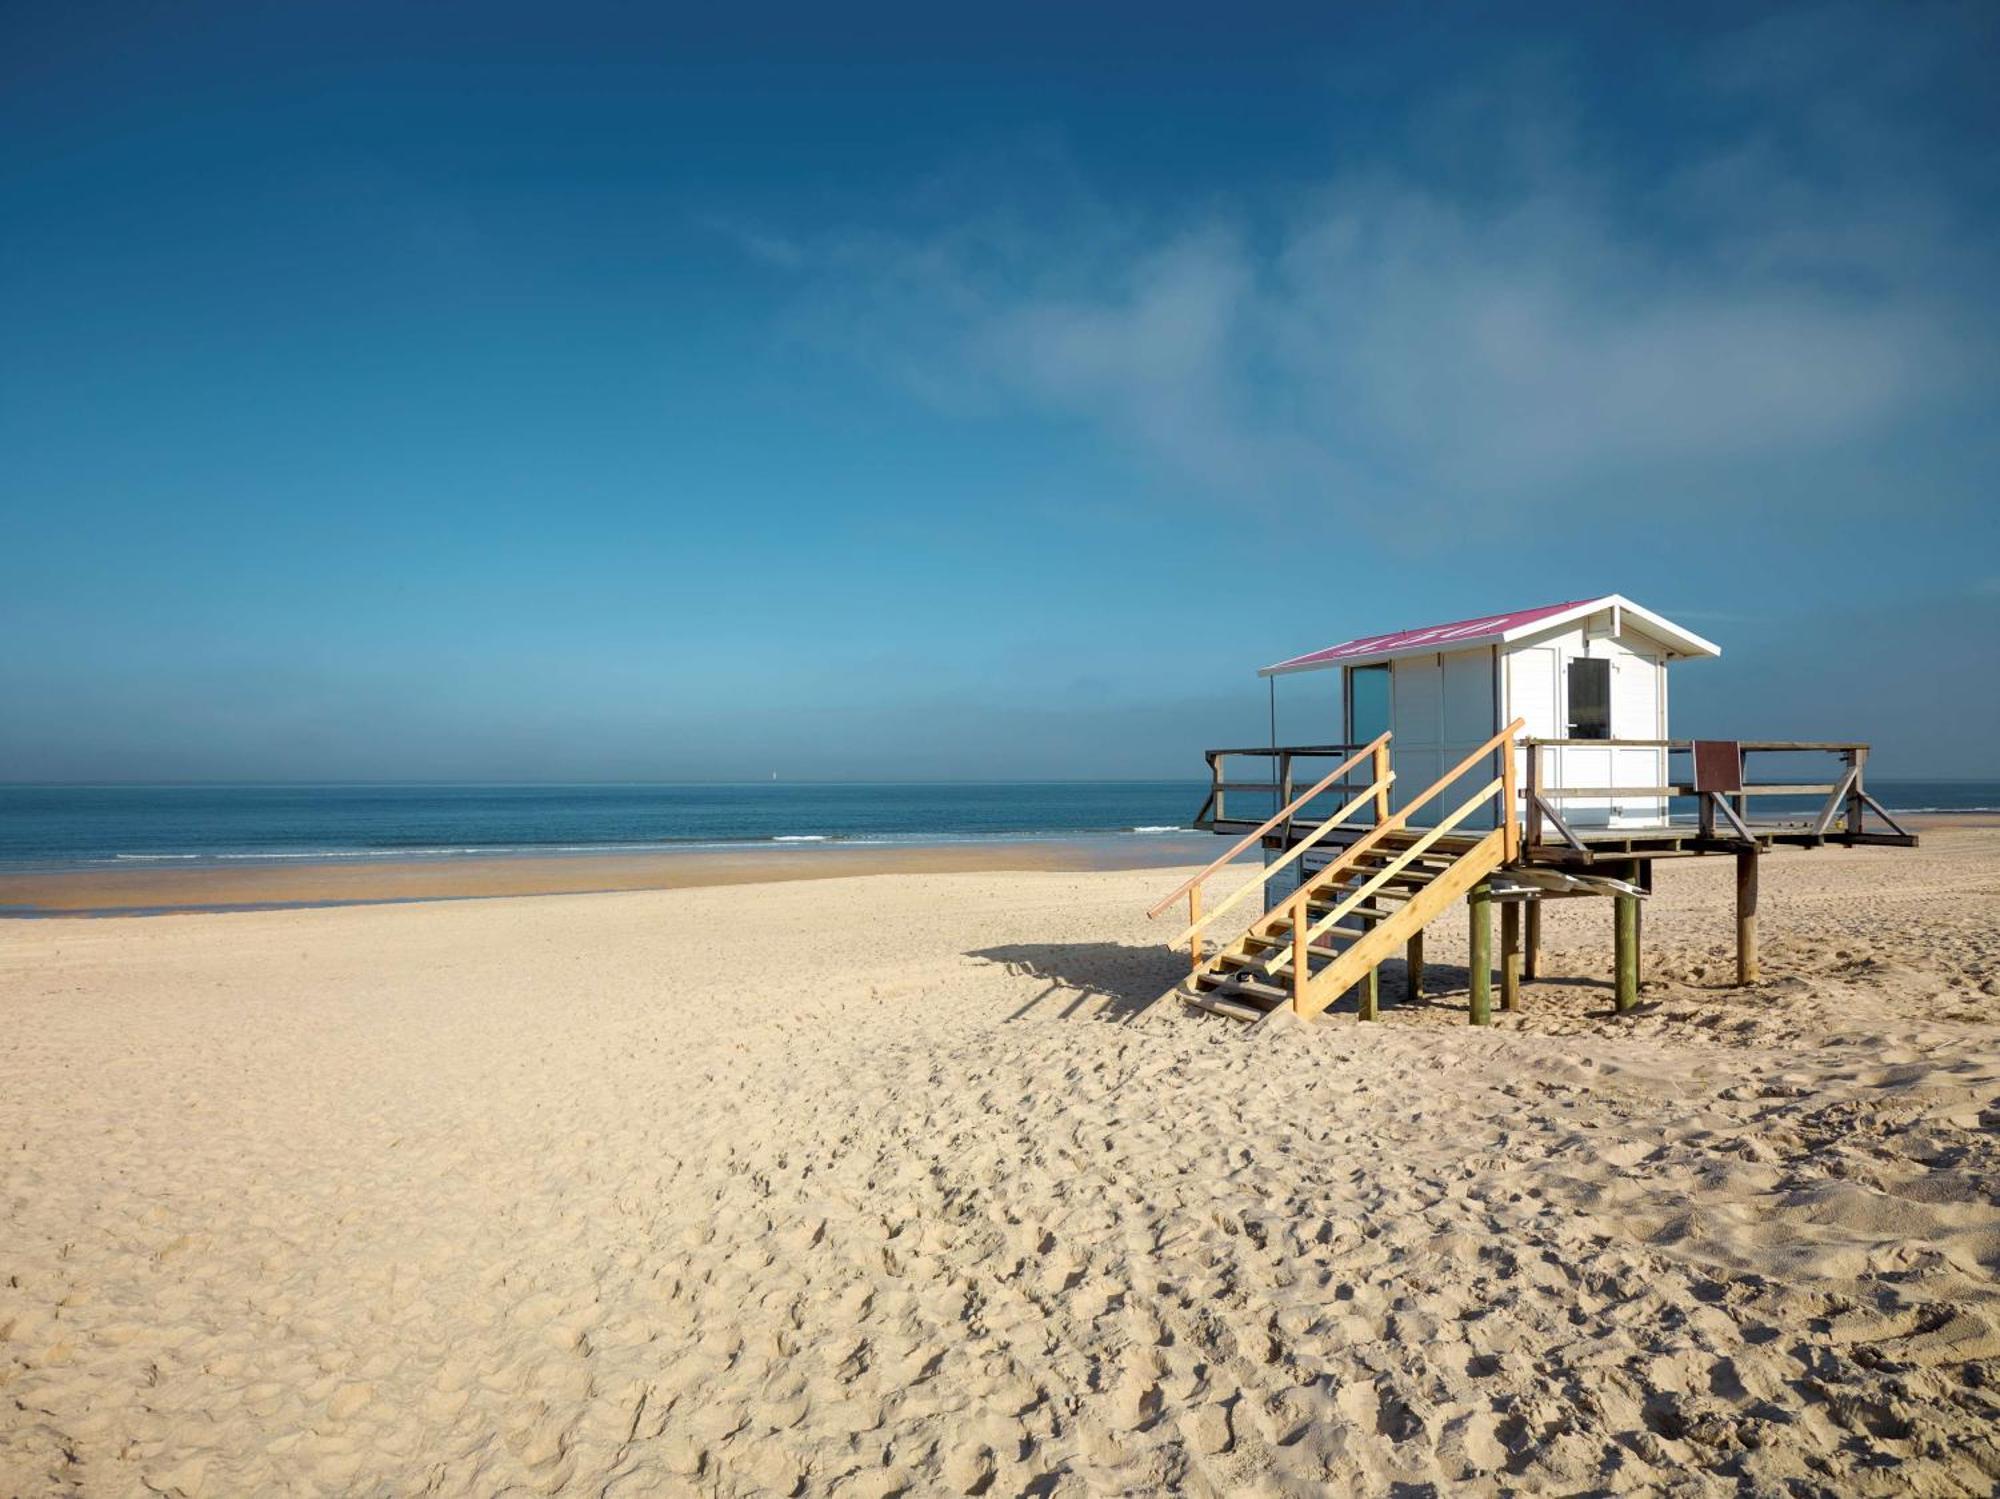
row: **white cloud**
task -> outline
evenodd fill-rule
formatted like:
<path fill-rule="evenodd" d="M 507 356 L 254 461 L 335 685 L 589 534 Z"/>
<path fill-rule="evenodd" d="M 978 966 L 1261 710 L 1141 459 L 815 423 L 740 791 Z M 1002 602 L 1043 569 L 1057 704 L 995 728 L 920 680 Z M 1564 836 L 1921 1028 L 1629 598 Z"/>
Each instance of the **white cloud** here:
<path fill-rule="evenodd" d="M 1797 58 L 1799 34 L 1758 29 L 1690 72 L 1706 103 L 1725 114 L 1738 106 L 1758 55 L 1792 59 L 1761 112 L 1644 172 L 1607 173 L 1571 100 L 1505 93 L 1440 102 L 1454 139 L 1484 136 L 1491 170 L 1469 186 L 1463 158 L 1444 171 L 1407 143 L 1446 134 L 1419 119 L 1378 162 L 1347 168 L 1287 200 L 1199 206 L 1164 220 L 1064 178 L 1058 201 L 989 209 L 916 232 L 806 236 L 794 263 L 820 331 L 943 406 L 1015 405 L 1091 426 L 1156 472 L 1233 499 L 1394 505 L 1403 521 L 1473 502 L 1556 503 L 1605 483 L 1826 455 L 1881 439 L 1986 387 L 1995 361 L 1986 235 L 1964 222 L 1891 107 L 1923 87 L 1923 47 L 1849 98 Z M 1841 11 L 1831 21 L 1842 57 L 1868 52 L 1868 13 Z"/>

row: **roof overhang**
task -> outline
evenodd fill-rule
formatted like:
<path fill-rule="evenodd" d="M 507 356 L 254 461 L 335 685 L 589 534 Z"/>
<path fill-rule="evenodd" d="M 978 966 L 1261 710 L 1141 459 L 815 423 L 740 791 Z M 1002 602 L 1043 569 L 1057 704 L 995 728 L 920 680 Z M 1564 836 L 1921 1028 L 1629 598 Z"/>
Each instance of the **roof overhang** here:
<path fill-rule="evenodd" d="M 1364 637 L 1259 669 L 1258 676 L 1266 677 L 1354 666 L 1379 664 L 1395 660 L 1512 644 L 1558 630 L 1607 610 L 1616 611 L 1616 633 L 1632 624 L 1666 648 L 1670 657 L 1720 657 L 1720 646 L 1617 594 L 1382 635 Z"/>

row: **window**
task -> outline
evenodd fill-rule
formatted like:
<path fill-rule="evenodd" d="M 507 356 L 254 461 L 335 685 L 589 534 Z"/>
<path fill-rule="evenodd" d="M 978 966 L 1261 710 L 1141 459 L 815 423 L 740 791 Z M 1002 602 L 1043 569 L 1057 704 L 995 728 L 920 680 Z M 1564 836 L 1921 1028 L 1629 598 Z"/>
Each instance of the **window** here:
<path fill-rule="evenodd" d="M 1607 659 L 1572 659 L 1568 665 L 1568 738 L 1607 741 L 1610 737 L 1610 692 L 1611 662 Z"/>
<path fill-rule="evenodd" d="M 1349 668 L 1346 674 L 1348 686 L 1348 738 L 1351 743 L 1365 744 L 1389 729 L 1391 712 L 1390 667 L 1385 665 Z"/>

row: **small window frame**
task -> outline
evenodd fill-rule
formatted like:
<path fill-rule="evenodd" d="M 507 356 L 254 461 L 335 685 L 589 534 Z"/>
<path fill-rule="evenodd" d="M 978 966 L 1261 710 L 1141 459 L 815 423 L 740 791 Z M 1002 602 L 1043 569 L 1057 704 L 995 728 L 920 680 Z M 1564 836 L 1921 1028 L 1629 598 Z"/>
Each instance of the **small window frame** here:
<path fill-rule="evenodd" d="M 1606 741 L 1611 740 L 1611 687 L 1612 661 L 1602 657 L 1572 657 L 1567 664 L 1565 713 L 1566 737 L 1573 740 Z"/>

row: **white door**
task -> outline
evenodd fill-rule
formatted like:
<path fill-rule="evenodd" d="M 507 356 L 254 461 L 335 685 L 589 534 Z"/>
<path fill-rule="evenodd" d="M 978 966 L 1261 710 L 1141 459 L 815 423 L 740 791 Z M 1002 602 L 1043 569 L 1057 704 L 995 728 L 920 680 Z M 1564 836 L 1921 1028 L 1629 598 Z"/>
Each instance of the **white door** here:
<path fill-rule="evenodd" d="M 1614 659 L 1611 686 L 1611 727 L 1615 741 L 1658 740 L 1664 737 L 1661 686 L 1663 666 L 1658 658 L 1622 650 Z M 1620 747 L 1612 752 L 1610 786 L 1644 788 L 1664 786 L 1668 766 L 1665 749 Z M 1612 798 L 1610 825 L 1624 827 L 1657 825 L 1666 821 L 1667 801 L 1658 795 L 1619 796 Z"/>
<path fill-rule="evenodd" d="M 1488 740 L 1494 732 L 1494 654 L 1488 648 L 1395 662 L 1392 680 L 1394 718 L 1392 756 L 1397 779 L 1393 804 L 1401 808 L 1424 794 L 1443 773 Z M 1498 774 L 1497 757 L 1490 757 L 1443 789 L 1412 816 L 1413 825 L 1433 826 L 1475 795 Z M 1454 825 L 1472 830 L 1493 827 L 1495 807 L 1490 801 Z"/>

